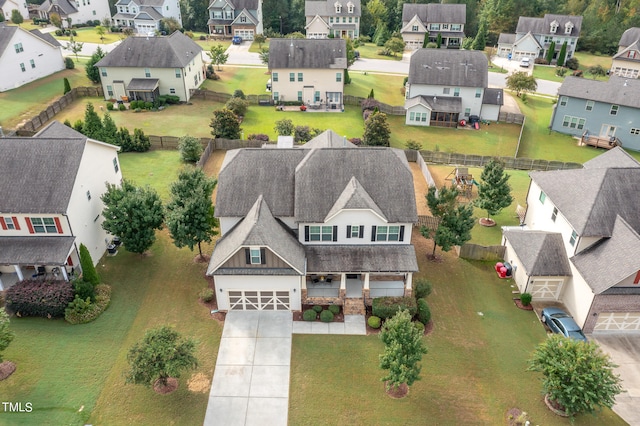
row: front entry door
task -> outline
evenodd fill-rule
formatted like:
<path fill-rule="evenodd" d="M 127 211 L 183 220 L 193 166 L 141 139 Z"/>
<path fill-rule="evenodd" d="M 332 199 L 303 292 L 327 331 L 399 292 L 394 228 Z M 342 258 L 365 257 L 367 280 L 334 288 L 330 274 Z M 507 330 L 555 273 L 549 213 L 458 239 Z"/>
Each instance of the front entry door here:
<path fill-rule="evenodd" d="M 114 98 L 117 100 L 122 100 L 122 98 L 127 96 L 126 93 L 124 82 L 114 82 Z"/>

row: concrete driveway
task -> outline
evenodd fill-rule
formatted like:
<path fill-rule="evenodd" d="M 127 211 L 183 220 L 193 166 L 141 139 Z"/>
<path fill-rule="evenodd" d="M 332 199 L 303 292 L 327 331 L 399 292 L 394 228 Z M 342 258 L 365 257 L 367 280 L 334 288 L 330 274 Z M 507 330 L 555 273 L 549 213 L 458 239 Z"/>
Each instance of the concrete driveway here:
<path fill-rule="evenodd" d="M 632 426 L 640 426 L 640 334 L 606 334 L 596 333 L 588 337 L 598 343 L 604 352 L 610 355 L 614 363 L 618 365 L 615 372 L 620 375 L 625 392 L 617 396 L 613 411 Z"/>

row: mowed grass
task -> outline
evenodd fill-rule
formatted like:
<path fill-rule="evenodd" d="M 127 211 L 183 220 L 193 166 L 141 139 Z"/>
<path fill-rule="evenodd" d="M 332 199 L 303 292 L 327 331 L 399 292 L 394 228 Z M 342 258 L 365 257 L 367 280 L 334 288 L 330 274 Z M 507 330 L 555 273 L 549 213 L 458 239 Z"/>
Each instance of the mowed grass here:
<path fill-rule="evenodd" d="M 235 90 L 239 89 L 243 91 L 245 95 L 253 94 L 255 95 L 271 93 L 266 90 L 266 83 L 272 77 L 267 72 L 267 68 L 247 67 L 239 67 L 223 65 L 221 71 L 215 66 L 215 72 L 221 78 L 218 80 L 206 80 L 203 84 L 202 88 L 216 92 L 232 94 Z"/>
<path fill-rule="evenodd" d="M 399 53 L 394 56 L 386 56 L 378 54 L 378 50 L 379 51 L 384 48 L 382 46 L 378 46 L 373 43 L 365 43 L 353 49 L 360 52 L 360 58 L 377 59 L 398 61 L 402 60 L 403 54 Z"/>
<path fill-rule="evenodd" d="M 77 35 L 73 36 L 73 40 L 77 42 L 83 42 L 102 44 L 109 44 L 121 40 L 127 37 L 122 33 L 111 33 L 108 28 L 104 28 L 105 32 L 102 40 L 95 27 L 86 27 L 84 28 L 76 28 L 75 30 Z M 70 41 L 72 37 L 71 36 L 57 36 L 53 31 L 52 36 L 59 40 L 63 46 L 66 46 L 66 42 Z"/>
<path fill-rule="evenodd" d="M 404 94 L 402 90 L 403 86 L 404 76 L 400 75 L 379 74 L 370 72 L 350 71 L 351 84 L 345 85 L 344 94 L 365 98 L 368 97 L 373 88 L 375 98 L 386 104 L 394 106 L 404 106 Z"/>
<path fill-rule="evenodd" d="M 191 167 L 182 162 L 180 157 L 177 151 L 161 150 L 153 150 L 145 153 L 123 153 L 119 154 L 119 159 L 122 170 L 126 172 L 125 178 L 140 186 L 149 186 L 155 189 L 165 203 L 169 201 L 170 197 L 169 189 L 171 184 L 177 180 L 179 172 L 185 167 Z"/>
<path fill-rule="evenodd" d="M 545 339 L 544 329 L 533 312 L 518 310 L 512 301 L 510 281 L 497 279 L 490 263 L 472 262 L 444 254 L 442 263 L 429 262 L 424 254 L 431 249 L 431 242 L 423 239 L 414 228 L 413 240 L 416 245 L 420 270 L 418 277 L 425 277 L 432 282 L 434 290 L 428 300 L 435 328 L 424 340 L 429 352 L 422 358 L 422 380 L 415 382 L 406 398 L 396 400 L 386 396 L 381 379 L 385 373 L 377 366 L 384 347 L 377 336 L 336 336 L 294 335 L 292 350 L 289 425 L 339 424 L 365 424 L 386 425 L 409 424 L 440 424 L 447 425 L 470 424 L 495 425 L 506 424 L 506 411 L 515 406 L 529 413 L 532 424 L 569 425 L 569 421 L 550 412 L 544 404 L 538 373 L 527 372 L 527 361 L 536 345 Z M 575 425 L 625 425 L 623 421 L 608 409 L 596 415 L 578 416 Z"/>

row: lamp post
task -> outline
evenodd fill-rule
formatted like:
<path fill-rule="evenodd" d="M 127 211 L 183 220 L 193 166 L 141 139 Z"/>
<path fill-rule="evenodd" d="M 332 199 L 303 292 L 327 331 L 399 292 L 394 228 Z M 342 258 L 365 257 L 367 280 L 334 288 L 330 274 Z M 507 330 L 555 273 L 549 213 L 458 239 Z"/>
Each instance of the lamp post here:
<path fill-rule="evenodd" d="M 280 33 L 282 36 L 283 32 L 283 27 L 282 16 L 279 16 L 280 24 Z"/>

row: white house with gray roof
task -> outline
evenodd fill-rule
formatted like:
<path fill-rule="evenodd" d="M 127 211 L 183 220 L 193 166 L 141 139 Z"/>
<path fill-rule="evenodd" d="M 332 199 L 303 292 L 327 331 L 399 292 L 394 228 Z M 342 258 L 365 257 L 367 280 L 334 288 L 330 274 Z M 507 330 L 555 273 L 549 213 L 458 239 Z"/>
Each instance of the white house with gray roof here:
<path fill-rule="evenodd" d="M 100 71 L 102 85 L 105 99 L 152 101 L 161 95 L 172 95 L 180 97 L 180 101 L 188 101 L 191 96 L 191 91 L 200 87 L 206 78 L 206 70 L 201 54 L 202 48 L 191 39 L 177 30 L 169 36 L 155 37 L 128 37 L 96 64 Z"/>
<path fill-rule="evenodd" d="M 515 61 L 525 57 L 532 59 L 539 58 L 545 58 L 552 42 L 555 42 L 553 58 L 555 60 L 562 47 L 563 43 L 567 42 L 566 59 L 573 57 L 581 30 L 582 16 L 550 14 L 545 14 L 543 18 L 520 17 L 517 25 L 515 34 L 500 34 L 498 42 L 498 56 L 509 57 Z"/>
<path fill-rule="evenodd" d="M 612 58 L 611 74 L 626 78 L 640 78 L 640 28 L 634 27 L 626 30 L 620 38 L 618 51 Z"/>
<path fill-rule="evenodd" d="M 24 0 L 0 0 L 0 13 L 4 16 L 6 21 L 8 21 L 11 19 L 12 11 L 14 10 L 18 10 L 23 18 L 25 20 L 29 19 L 29 12 L 27 6 L 27 2 Z"/>
<path fill-rule="evenodd" d="M 483 52 L 466 50 L 419 49 L 411 56 L 409 73 L 406 89 L 406 99 L 405 103 L 406 115 L 405 125 L 455 127 L 462 118 L 466 119 L 473 114 L 487 120 L 497 121 L 503 99 L 502 89 L 488 89 L 488 61 Z"/>
<path fill-rule="evenodd" d="M 32 138 L 8 137 L 0 138 L 0 291 L 39 272 L 56 275 L 61 279 L 68 279 L 71 271 L 79 268 L 79 248 L 81 243 L 87 247 L 95 264 L 102 257 L 111 238 L 102 228 L 103 218 L 101 214 L 104 207 L 100 197 L 106 190 L 105 183 L 120 184 L 122 177 L 118 156 L 118 147 L 90 139 L 55 120 Z"/>
<path fill-rule="evenodd" d="M 166 18 L 174 18 L 182 27 L 182 22 L 179 1 L 175 0 L 119 0 L 115 3 L 116 13 L 112 18 L 114 25 L 120 27 L 126 27 L 134 29 L 137 33 L 146 35 L 154 33 L 160 29 L 160 22 Z"/>
<path fill-rule="evenodd" d="M 238 36 L 247 40 L 253 40 L 255 34 L 263 34 L 263 27 L 262 0 L 211 0 L 208 7 L 209 18 L 208 25 L 210 34 L 215 36 L 226 37 Z"/>
<path fill-rule="evenodd" d="M 606 81 L 600 81 L 575 77 L 566 77 L 558 91 L 558 101 L 554 106 L 550 126 L 552 130 L 576 136 L 589 135 L 607 139 L 614 143 L 621 143 L 624 148 L 639 151 L 640 147 L 640 80 L 620 77 L 613 75 Z"/>
<path fill-rule="evenodd" d="M 439 33 L 442 39 L 442 43 L 441 47 L 459 49 L 465 36 L 464 29 L 466 22 L 466 4 L 446 4 L 434 3 L 426 4 L 404 3 L 402 13 L 402 27 L 400 32 L 407 48 L 412 49 L 417 49 L 423 46 L 425 36 L 428 37 L 428 42 L 436 42 Z"/>
<path fill-rule="evenodd" d="M 78 24 L 84 24 L 90 21 L 100 21 L 111 18 L 110 10 L 108 0 L 45 0 L 38 8 L 38 12 L 41 19 L 50 19 L 50 14 L 55 13 L 59 15 L 62 21 L 63 28 L 68 26 Z"/>
<path fill-rule="evenodd" d="M 347 68 L 346 41 L 342 39 L 324 39 L 320 40 L 300 39 L 271 39 L 269 49 L 269 68 L 271 72 L 272 98 L 275 103 L 293 101 L 304 103 L 307 107 L 317 109 L 321 108 L 341 110 L 343 105 L 344 79 L 344 73 Z"/>
<path fill-rule="evenodd" d="M 413 224 L 417 221 L 417 215 L 411 170 L 403 152 L 397 149 L 369 147 L 358 148 L 331 131 L 327 131 L 301 148 L 237 149 L 227 153 L 219 174 L 216 201 L 216 215 L 220 221 L 221 238 L 216 245 L 206 274 L 214 277 L 218 306 L 221 310 L 300 310 L 303 304 L 325 304 L 354 305 L 358 312 L 375 297 L 411 295 L 412 273 L 418 272 L 414 248 L 410 243 Z"/>
<path fill-rule="evenodd" d="M 65 68 L 64 60 L 59 42 L 49 34 L 44 34 L 37 30 L 28 31 L 18 26 L 11 26 L 0 22 L 0 75 L 0 92 L 10 90 L 62 70 Z"/>
<path fill-rule="evenodd" d="M 564 304 L 585 332 L 610 331 L 623 332 L 640 331 L 640 214 L 640 198 L 637 193 L 640 176 L 640 164 L 621 148 L 617 147 L 585 163 L 582 169 L 530 172 L 531 181 L 527 197 L 527 208 L 522 227 L 511 227 L 503 229 L 503 243 L 506 247 L 505 258 L 514 268 L 514 278 L 520 292 L 529 292 L 538 301 L 558 301 Z"/>
<path fill-rule="evenodd" d="M 305 15 L 306 21 L 305 30 L 307 38 L 316 39 L 323 39 L 331 36 L 337 38 L 347 38 L 354 39 L 360 36 L 359 28 L 361 13 L 361 0 L 305 0 Z"/>

